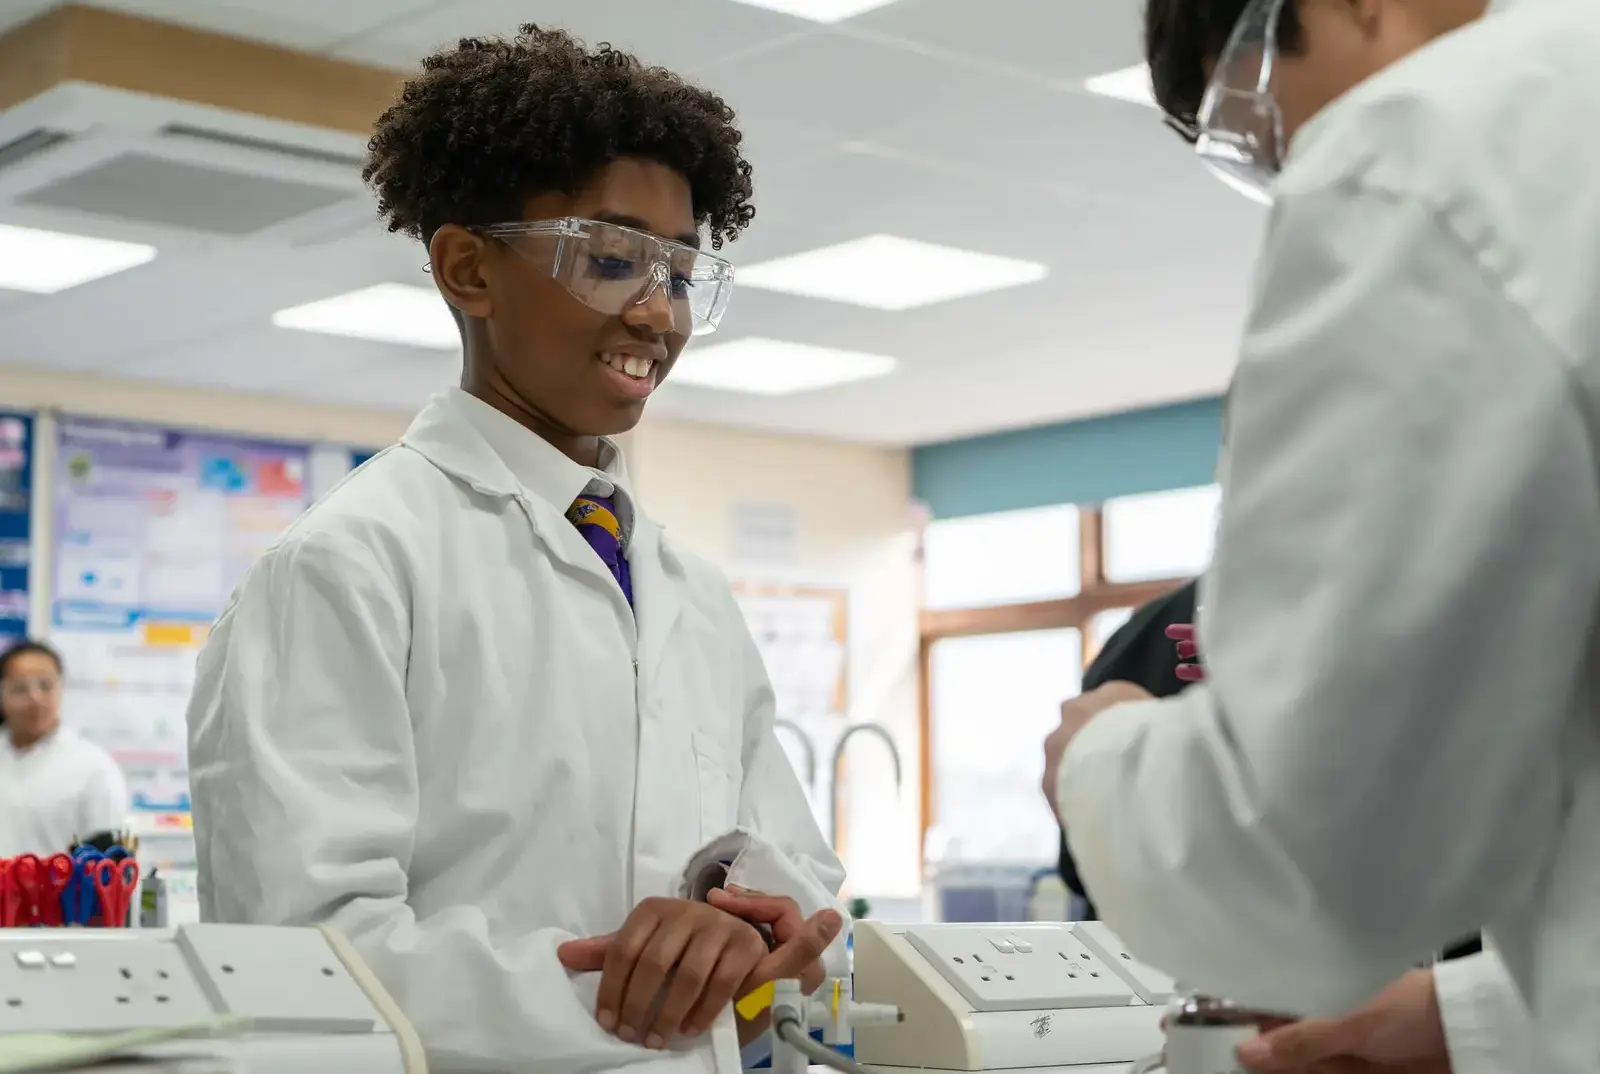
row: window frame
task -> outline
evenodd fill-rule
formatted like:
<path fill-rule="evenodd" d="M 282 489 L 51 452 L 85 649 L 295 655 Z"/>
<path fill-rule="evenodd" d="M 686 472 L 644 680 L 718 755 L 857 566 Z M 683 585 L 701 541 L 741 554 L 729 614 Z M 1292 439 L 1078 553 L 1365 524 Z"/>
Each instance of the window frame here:
<path fill-rule="evenodd" d="M 1079 507 L 1080 590 L 1077 596 L 1036 602 L 935 611 L 924 608 L 919 609 L 918 704 L 920 791 L 920 842 L 924 846 L 934 813 L 931 682 L 932 648 L 940 641 L 951 638 L 1060 629 L 1078 629 L 1082 646 L 1082 666 L 1086 673 L 1096 653 L 1091 627 L 1093 618 L 1102 612 L 1137 607 L 1167 595 L 1188 583 L 1191 578 L 1172 578 L 1130 583 L 1109 582 L 1104 575 L 1104 516 L 1100 505 Z"/>

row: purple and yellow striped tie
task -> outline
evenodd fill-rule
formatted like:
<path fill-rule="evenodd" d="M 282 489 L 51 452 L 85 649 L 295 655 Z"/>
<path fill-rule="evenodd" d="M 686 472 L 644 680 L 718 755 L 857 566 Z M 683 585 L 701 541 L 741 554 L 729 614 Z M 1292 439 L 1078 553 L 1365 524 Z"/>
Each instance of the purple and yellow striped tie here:
<path fill-rule="evenodd" d="M 621 527 L 617 517 L 614 500 L 609 497 L 583 495 L 575 500 L 566 515 L 609 569 L 632 608 L 633 602 L 629 564 L 624 554 Z"/>

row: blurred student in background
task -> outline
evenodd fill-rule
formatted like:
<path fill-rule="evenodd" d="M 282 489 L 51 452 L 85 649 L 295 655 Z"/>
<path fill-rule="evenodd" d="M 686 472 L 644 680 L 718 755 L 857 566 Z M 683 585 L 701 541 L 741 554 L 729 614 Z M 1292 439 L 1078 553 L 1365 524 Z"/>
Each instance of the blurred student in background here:
<path fill-rule="evenodd" d="M 0 655 L 0 710 L 5 718 L 0 728 L 0 857 L 64 852 L 78 839 L 123 828 L 128 814 L 128 790 L 122 772 L 106 752 L 60 724 L 63 664 L 58 653 L 41 642 L 26 640 L 13 644 Z"/>

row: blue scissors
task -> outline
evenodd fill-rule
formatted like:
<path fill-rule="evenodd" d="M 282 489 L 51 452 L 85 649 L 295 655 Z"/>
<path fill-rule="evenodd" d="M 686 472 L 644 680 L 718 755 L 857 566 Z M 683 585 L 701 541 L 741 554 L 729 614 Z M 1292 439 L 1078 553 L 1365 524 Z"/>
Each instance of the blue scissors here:
<path fill-rule="evenodd" d="M 99 902 L 93 880 L 96 865 L 107 856 L 91 846 L 85 845 L 74 852 L 72 874 L 63 894 L 63 915 L 65 924 L 87 926 L 98 911 Z"/>

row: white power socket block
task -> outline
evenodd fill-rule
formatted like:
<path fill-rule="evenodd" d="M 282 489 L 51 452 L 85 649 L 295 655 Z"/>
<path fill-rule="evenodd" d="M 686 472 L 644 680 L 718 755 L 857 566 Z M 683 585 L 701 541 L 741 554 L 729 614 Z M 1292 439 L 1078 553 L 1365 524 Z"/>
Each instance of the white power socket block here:
<path fill-rule="evenodd" d="M 322 934 L 316 930 L 221 925 L 192 925 L 172 930 L 98 930 L 52 929 L 0 930 L 0 1036 L 10 1033 L 112 1033 L 135 1029 L 185 1026 L 226 1014 L 249 1018 L 257 1031 L 323 1034 L 372 1034 L 385 1024 L 361 987 L 349 974 Z"/>
<path fill-rule="evenodd" d="M 1124 943 L 1108 926 L 1100 922 L 1079 922 L 1073 925 L 1073 933 L 1082 943 L 1085 952 L 1118 969 L 1133 987 L 1135 992 L 1143 1002 L 1153 1005 L 1164 1005 L 1175 993 L 1175 983 L 1171 977 L 1137 960 L 1128 952 Z"/>
<path fill-rule="evenodd" d="M 1090 951 L 1069 930 L 1056 925 L 1042 927 L 991 925 L 960 927 L 947 925 L 932 929 L 908 929 L 904 936 L 971 1004 L 974 1012 L 1046 1010 L 1137 1005 L 1141 1001 L 1122 972 Z"/>

